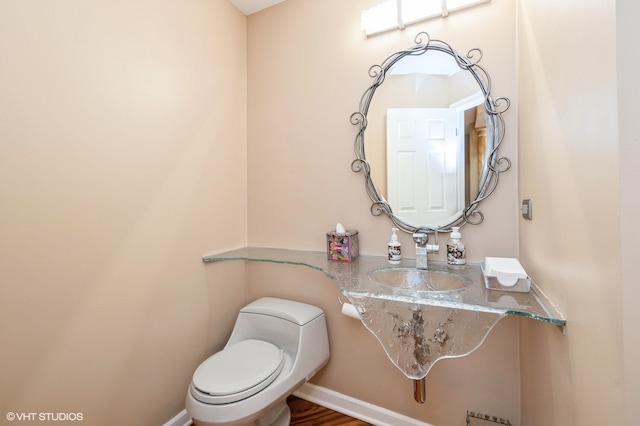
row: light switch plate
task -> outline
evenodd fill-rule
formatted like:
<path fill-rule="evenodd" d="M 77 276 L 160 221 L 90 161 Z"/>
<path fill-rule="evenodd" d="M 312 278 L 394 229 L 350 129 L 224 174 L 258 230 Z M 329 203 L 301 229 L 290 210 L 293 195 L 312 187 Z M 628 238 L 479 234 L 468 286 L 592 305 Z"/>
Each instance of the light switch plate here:
<path fill-rule="evenodd" d="M 528 220 L 532 220 L 532 200 L 530 199 L 526 199 L 522 201 L 522 206 L 521 208 L 522 212 L 522 216 L 523 218 Z"/>

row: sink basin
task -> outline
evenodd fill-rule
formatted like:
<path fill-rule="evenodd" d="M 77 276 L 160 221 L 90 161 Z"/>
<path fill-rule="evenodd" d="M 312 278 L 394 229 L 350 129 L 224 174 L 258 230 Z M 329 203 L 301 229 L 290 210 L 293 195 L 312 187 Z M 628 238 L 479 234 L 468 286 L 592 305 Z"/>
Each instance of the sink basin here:
<path fill-rule="evenodd" d="M 371 279 L 383 285 L 398 289 L 415 291 L 420 292 L 447 292 L 459 290 L 466 288 L 472 281 L 466 277 L 455 273 L 439 270 L 427 270 L 408 268 L 383 268 L 372 271 L 369 275 Z"/>

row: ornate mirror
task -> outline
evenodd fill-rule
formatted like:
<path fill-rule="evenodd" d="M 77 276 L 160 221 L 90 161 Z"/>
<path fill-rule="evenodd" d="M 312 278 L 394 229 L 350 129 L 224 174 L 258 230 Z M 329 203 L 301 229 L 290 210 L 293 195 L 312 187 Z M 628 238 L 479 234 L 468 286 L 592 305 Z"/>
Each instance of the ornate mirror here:
<path fill-rule="evenodd" d="M 374 65 L 368 70 L 373 82 L 361 98 L 359 111 L 351 115 L 351 123 L 359 127 L 355 142 L 356 159 L 351 164 L 352 171 L 364 173 L 367 193 L 372 201 L 371 211 L 373 215 L 387 214 L 397 227 L 409 233 L 417 232 L 450 231 L 451 227 L 466 224 L 480 224 L 485 218 L 478 208 L 479 203 L 491 195 L 497 186 L 500 174 L 512 167 L 508 157 L 499 157 L 498 148 L 503 139 L 505 126 L 502 113 L 510 107 L 510 101 L 506 98 L 492 99 L 489 74 L 479 65 L 482 55 L 481 49 L 473 49 L 463 56 L 443 41 L 430 39 L 427 33 L 421 32 L 416 37 L 414 46 L 391 55 L 380 65 Z"/>

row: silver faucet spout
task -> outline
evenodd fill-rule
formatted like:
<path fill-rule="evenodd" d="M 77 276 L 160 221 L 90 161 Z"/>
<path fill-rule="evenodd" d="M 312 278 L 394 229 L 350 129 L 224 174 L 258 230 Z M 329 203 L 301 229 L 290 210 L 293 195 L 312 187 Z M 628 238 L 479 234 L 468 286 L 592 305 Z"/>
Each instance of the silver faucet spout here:
<path fill-rule="evenodd" d="M 416 267 L 419 269 L 428 269 L 428 253 L 439 253 L 439 246 L 437 240 L 437 232 L 436 235 L 436 240 L 435 244 L 427 244 L 429 236 L 427 232 L 418 231 L 418 232 L 413 233 L 413 238 L 416 244 Z"/>

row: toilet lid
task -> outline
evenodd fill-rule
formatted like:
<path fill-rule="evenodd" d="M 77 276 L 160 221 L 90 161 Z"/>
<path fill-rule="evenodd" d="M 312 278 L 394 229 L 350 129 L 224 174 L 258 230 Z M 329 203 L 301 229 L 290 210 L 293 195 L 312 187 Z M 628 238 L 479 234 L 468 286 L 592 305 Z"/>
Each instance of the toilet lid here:
<path fill-rule="evenodd" d="M 193 377 L 193 386 L 199 391 L 207 394 L 207 401 L 211 403 L 227 403 L 250 397 L 265 388 L 278 376 L 284 364 L 284 355 L 282 350 L 270 343 L 258 340 L 243 340 L 213 355 L 203 362 L 196 370 Z"/>

